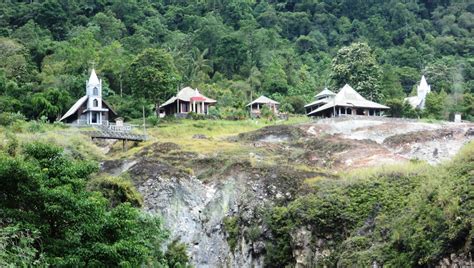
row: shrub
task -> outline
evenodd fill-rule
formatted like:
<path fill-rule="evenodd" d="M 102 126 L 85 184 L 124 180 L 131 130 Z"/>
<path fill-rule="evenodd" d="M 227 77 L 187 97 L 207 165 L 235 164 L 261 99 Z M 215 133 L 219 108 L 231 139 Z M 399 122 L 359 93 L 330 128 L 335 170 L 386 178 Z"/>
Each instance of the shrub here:
<path fill-rule="evenodd" d="M 242 109 L 238 109 L 233 107 L 224 107 L 220 109 L 221 113 L 221 118 L 228 120 L 243 120 L 247 118 L 248 114 L 248 112 Z"/>
<path fill-rule="evenodd" d="M 160 122 L 176 122 L 180 120 L 180 118 L 179 118 L 174 115 L 166 115 L 165 117 L 161 118 L 160 117 Z"/>
<path fill-rule="evenodd" d="M 248 228 L 245 233 L 245 237 L 250 241 L 253 242 L 257 240 L 261 236 L 262 232 L 261 228 L 259 226 L 255 225 Z"/>
<path fill-rule="evenodd" d="M 26 120 L 25 116 L 20 113 L 2 112 L 4 113 L 0 113 L 0 125 L 5 126 L 9 126 L 19 121 L 24 121 Z"/>
<path fill-rule="evenodd" d="M 209 106 L 208 114 L 209 118 L 214 119 L 220 119 L 220 113 L 219 111 L 216 107 L 212 106 L 210 108 Z"/>
<path fill-rule="evenodd" d="M 238 217 L 232 216 L 228 216 L 230 217 L 225 217 L 223 221 L 224 225 L 224 228 L 227 234 L 227 241 L 231 251 L 234 251 L 236 247 L 238 242 L 239 230 Z"/>
<path fill-rule="evenodd" d="M 297 114 L 305 114 L 306 111 L 305 110 L 304 106 L 306 103 L 303 97 L 299 96 L 289 96 L 284 99 L 284 104 L 290 104 L 293 109 L 293 112 Z"/>
<path fill-rule="evenodd" d="M 53 126 L 56 127 L 61 128 L 65 129 L 63 128 L 68 128 L 68 126 L 62 122 L 56 121 L 54 123 L 53 121 Z"/>
<path fill-rule="evenodd" d="M 187 118 L 189 118 L 193 120 L 202 120 L 206 119 L 206 115 L 205 114 L 201 114 L 193 112 L 189 112 L 191 113 L 188 113 Z"/>
<path fill-rule="evenodd" d="M 146 121 L 146 122 L 152 126 L 157 126 L 160 121 L 160 118 L 159 118 L 155 116 L 151 116 L 147 118 Z"/>
<path fill-rule="evenodd" d="M 7 226 L 3 228 L 0 228 L 0 267 L 22 267 L 39 266 L 41 267 L 46 266 L 44 262 L 44 256 L 34 247 L 34 243 L 39 237 L 39 232 L 35 231 L 32 232 L 26 228 L 21 228 L 18 224 L 13 226 Z"/>
<path fill-rule="evenodd" d="M 292 234 L 303 226 L 312 232 L 311 242 L 321 240 L 325 242 L 323 247 L 331 252 L 329 257 L 319 263 L 323 265 L 344 267 L 354 265 L 362 267 L 369 266 L 375 261 L 391 267 L 435 266 L 442 257 L 455 252 L 467 255 L 471 251 L 473 202 L 469 197 L 472 192 L 472 170 L 474 170 L 474 143 L 470 143 L 450 164 L 435 167 L 418 165 L 405 170 L 405 166 L 388 169 L 384 168 L 377 172 L 369 174 L 365 173 L 346 180 L 320 180 L 315 185 L 317 191 L 298 198 L 285 206 L 276 206 L 267 211 L 266 222 L 271 232 L 271 238 L 267 245 L 266 265 L 270 267 L 283 267 L 294 263 Z"/>
<path fill-rule="evenodd" d="M 390 108 L 387 112 L 389 116 L 394 117 L 402 117 L 403 113 L 404 113 L 403 108 L 404 108 L 403 103 L 404 102 L 403 99 L 390 99 L 385 102 L 385 104 Z"/>
<path fill-rule="evenodd" d="M 88 189 L 92 191 L 96 191 L 101 192 L 104 197 L 108 199 L 111 206 L 115 207 L 120 204 L 127 202 L 136 207 L 143 207 L 143 198 L 130 181 L 123 178 L 111 177 L 102 177 L 100 178 L 96 178 L 90 181 L 88 185 Z"/>
<path fill-rule="evenodd" d="M 181 243 L 176 239 L 175 238 L 168 246 L 168 248 L 165 254 L 166 259 L 167 261 L 168 267 L 177 268 L 179 268 L 192 267 L 188 265 L 189 259 L 187 255 L 187 249 L 185 244 Z"/>
<path fill-rule="evenodd" d="M 261 109 L 260 110 L 260 117 L 268 120 L 272 120 L 273 119 L 275 115 L 272 111 L 267 105 L 263 105 Z"/>
<path fill-rule="evenodd" d="M 16 136 L 11 134 L 12 133 L 7 133 L 6 138 L 7 136 L 8 141 L 6 147 L 7 153 L 11 156 L 16 156 L 17 150 L 19 144 L 17 139 Z"/>
<path fill-rule="evenodd" d="M 29 132 L 36 133 L 40 133 L 45 131 L 44 124 L 40 122 L 34 120 L 29 122 L 28 121 L 27 129 Z"/>
<path fill-rule="evenodd" d="M 391 108 L 387 111 L 388 115 L 392 117 L 416 118 L 420 116 L 420 111 L 415 109 L 407 102 L 402 99 L 389 99 L 391 100 L 387 100 L 385 104 Z"/>
<path fill-rule="evenodd" d="M 295 110 L 291 104 L 289 103 L 284 103 L 280 108 L 280 112 L 289 113 L 291 114 L 295 112 Z"/>

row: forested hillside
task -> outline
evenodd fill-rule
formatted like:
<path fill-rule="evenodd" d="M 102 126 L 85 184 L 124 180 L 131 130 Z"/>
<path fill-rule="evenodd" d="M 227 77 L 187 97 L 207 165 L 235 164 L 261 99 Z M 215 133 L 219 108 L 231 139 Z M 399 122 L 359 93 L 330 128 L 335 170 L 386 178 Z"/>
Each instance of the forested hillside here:
<path fill-rule="evenodd" d="M 454 112 L 461 112 L 468 118 L 473 116 L 474 68 L 474 5 L 473 1 L 449 0 L 420 0 L 364 1 L 360 0 L 248 1 L 213 0 L 209 1 L 81 0 L 40 0 L 18 1 L 9 0 L 0 2 L 0 112 L 21 112 L 28 118 L 56 120 L 83 93 L 88 72 L 94 66 L 104 81 L 108 100 L 126 118 L 140 117 L 142 104 L 148 104 L 150 114 L 154 105 L 176 92 L 177 88 L 189 85 L 197 87 L 210 97 L 218 99 L 218 111 L 223 114 L 240 113 L 251 97 L 263 93 L 282 102 L 284 111 L 300 113 L 305 102 L 309 101 L 316 92 L 327 86 L 334 91 L 347 82 L 362 93 L 394 108 L 395 115 L 418 116 L 417 111 L 405 111 L 401 100 L 410 94 L 424 73 L 436 94 L 431 94 L 427 110 L 422 116 L 446 119 Z"/>

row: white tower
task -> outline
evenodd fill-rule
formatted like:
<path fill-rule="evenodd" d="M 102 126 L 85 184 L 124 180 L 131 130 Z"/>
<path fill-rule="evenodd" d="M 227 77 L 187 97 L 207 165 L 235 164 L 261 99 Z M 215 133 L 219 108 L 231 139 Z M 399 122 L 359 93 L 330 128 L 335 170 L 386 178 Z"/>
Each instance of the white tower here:
<path fill-rule="evenodd" d="M 424 75 L 423 75 L 421 79 L 420 83 L 417 87 L 417 96 L 420 101 L 420 109 L 424 109 L 425 105 L 426 95 L 431 92 L 431 88 L 428 84 Z"/>
<path fill-rule="evenodd" d="M 102 108 L 102 80 L 99 80 L 96 73 L 94 69 L 92 69 L 90 77 L 86 84 L 86 94 L 88 97 L 87 106 L 88 116 L 88 120 L 89 124 L 102 124 L 102 112 L 108 110 Z"/>

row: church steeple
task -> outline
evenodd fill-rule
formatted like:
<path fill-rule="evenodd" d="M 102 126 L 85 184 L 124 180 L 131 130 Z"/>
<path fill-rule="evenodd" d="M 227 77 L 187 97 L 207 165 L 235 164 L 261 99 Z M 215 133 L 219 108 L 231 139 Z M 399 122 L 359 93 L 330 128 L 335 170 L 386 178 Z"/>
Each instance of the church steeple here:
<path fill-rule="evenodd" d="M 91 72 L 90 79 L 89 77 L 88 84 L 91 85 L 99 85 L 100 83 L 100 82 L 98 78 L 94 68 L 93 68 Z"/>
<path fill-rule="evenodd" d="M 417 88 L 417 97 L 419 101 L 419 105 L 418 105 L 420 109 L 424 109 L 425 107 L 425 103 L 427 94 L 431 92 L 431 88 L 429 84 L 428 84 L 424 75 L 423 74 L 420 83 Z"/>
<path fill-rule="evenodd" d="M 87 109 L 91 111 L 98 111 L 102 110 L 102 82 L 98 77 L 94 68 L 93 68 L 90 75 L 88 82 L 87 80 L 86 93 L 87 97 L 88 95 Z M 100 122 L 101 120 L 100 114 L 97 114 L 97 122 Z"/>
<path fill-rule="evenodd" d="M 423 98 L 427 95 L 426 94 L 431 92 L 431 88 L 428 84 L 424 75 L 423 74 L 419 85 L 417 88 L 417 92 L 418 96 Z"/>
<path fill-rule="evenodd" d="M 86 84 L 86 95 L 91 96 L 97 96 L 101 97 L 102 89 L 102 82 L 98 77 L 94 68 L 93 68 L 90 75 L 89 79 Z"/>

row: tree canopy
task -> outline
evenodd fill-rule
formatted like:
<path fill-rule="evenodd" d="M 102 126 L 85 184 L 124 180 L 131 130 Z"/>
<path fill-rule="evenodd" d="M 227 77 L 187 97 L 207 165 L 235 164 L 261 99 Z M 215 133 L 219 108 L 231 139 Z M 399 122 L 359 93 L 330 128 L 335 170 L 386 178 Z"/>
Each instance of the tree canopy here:
<path fill-rule="evenodd" d="M 355 43 L 349 46 L 341 48 L 337 53 L 332 63 L 332 79 L 336 87 L 339 88 L 343 87 L 345 84 L 349 84 L 362 95 L 370 100 L 377 101 L 381 99 L 380 85 L 381 71 L 375 58 L 369 46 L 365 43 Z"/>
<path fill-rule="evenodd" d="M 156 109 L 158 114 L 159 103 L 164 101 L 168 98 L 172 96 L 176 89 L 179 79 L 176 68 L 175 67 L 171 55 L 163 50 L 153 49 L 146 49 L 134 59 L 129 68 L 128 84 L 133 94 L 136 96 L 145 98 L 156 103 Z"/>
<path fill-rule="evenodd" d="M 13 95 L 0 83 L 1 101 L 14 100 L 18 102 L 7 109 L 21 112 L 30 118 L 38 118 L 45 114 L 50 120 L 65 112 L 63 105 L 38 105 L 40 93 L 55 88 L 69 95 L 66 108 L 84 93 L 84 83 L 93 63 L 104 82 L 104 91 L 112 104 L 126 118 L 134 117 L 141 108 L 135 103 L 139 98 L 150 105 L 163 101 L 179 86 L 199 87 L 202 92 L 210 97 L 220 99 L 226 91 L 233 99 L 225 105 L 218 103 L 218 109 L 229 108 L 241 109 L 239 105 L 250 101 L 251 96 L 265 94 L 287 106 L 296 96 L 307 102 L 326 86 L 336 92 L 343 84 L 348 83 L 368 98 L 383 102 L 408 96 L 424 73 L 435 92 L 446 91 L 448 101 L 443 104 L 450 111 L 471 111 L 463 106 L 465 97 L 470 98 L 474 90 L 473 27 L 474 9 L 470 1 L 414 1 L 369 2 L 348 0 L 334 1 L 155 1 L 74 1 L 51 0 L 47 1 L 3 1 L 0 5 L 2 16 L 0 20 L 0 72 Z M 143 64 L 151 64 L 149 68 L 144 68 Z M 464 117 L 473 117 L 471 112 Z"/>

